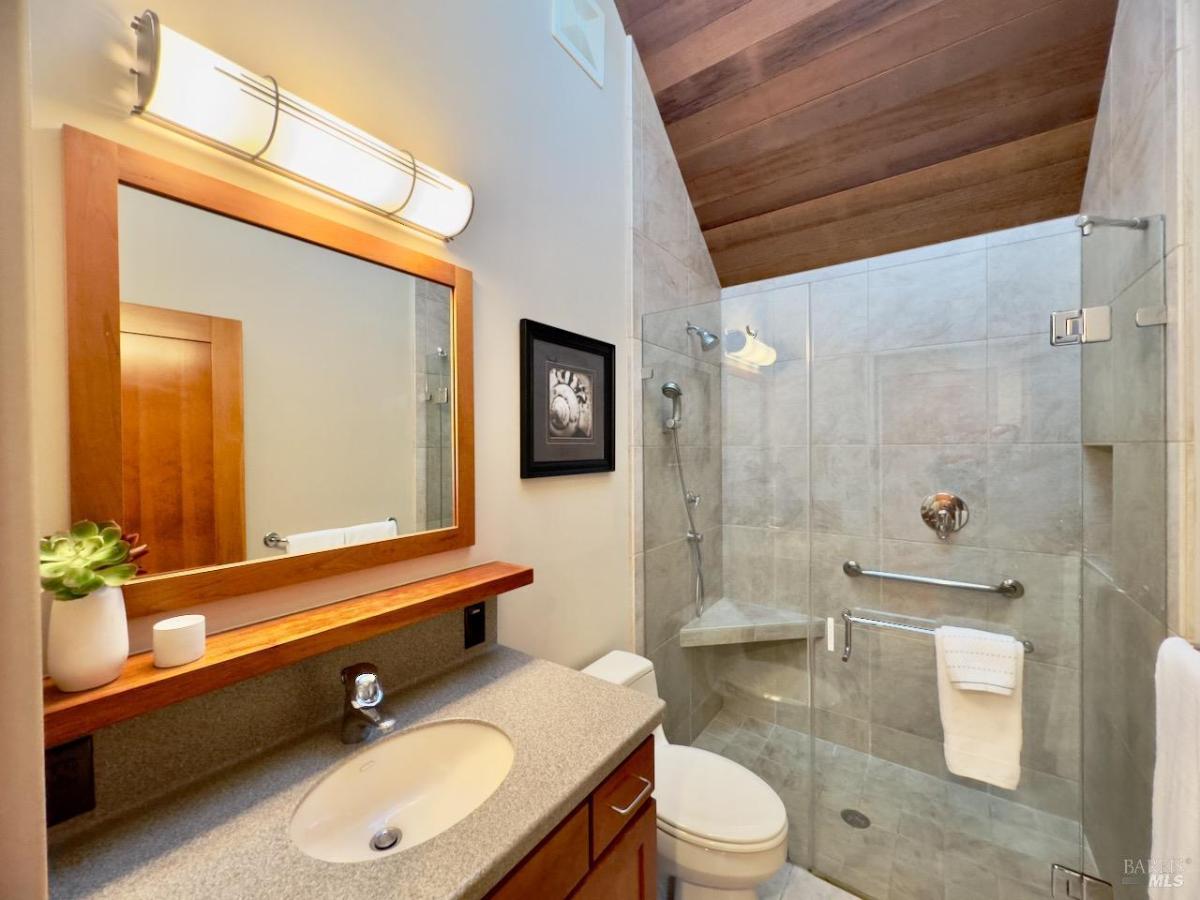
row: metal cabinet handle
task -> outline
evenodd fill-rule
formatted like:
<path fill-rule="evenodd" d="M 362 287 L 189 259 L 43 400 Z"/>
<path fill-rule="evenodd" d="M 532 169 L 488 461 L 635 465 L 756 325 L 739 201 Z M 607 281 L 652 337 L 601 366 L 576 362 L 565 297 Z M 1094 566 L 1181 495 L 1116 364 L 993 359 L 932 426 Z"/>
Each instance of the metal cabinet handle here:
<path fill-rule="evenodd" d="M 610 809 L 618 814 L 623 816 L 627 815 L 640 804 L 643 799 L 648 795 L 653 788 L 652 782 L 641 776 L 634 776 L 643 782 L 645 786 L 633 801 L 623 808 L 610 805 Z"/>

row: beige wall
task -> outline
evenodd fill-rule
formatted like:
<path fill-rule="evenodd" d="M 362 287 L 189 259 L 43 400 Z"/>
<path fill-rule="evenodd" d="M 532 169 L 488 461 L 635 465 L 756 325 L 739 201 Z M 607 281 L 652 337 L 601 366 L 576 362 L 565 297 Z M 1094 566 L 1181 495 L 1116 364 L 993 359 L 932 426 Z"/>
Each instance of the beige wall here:
<path fill-rule="evenodd" d="M 72 0 L 37 4 L 32 12 L 34 190 L 37 282 L 37 452 L 44 463 L 37 482 L 37 529 L 59 528 L 67 522 L 67 443 L 59 129 L 64 121 L 453 261 L 475 272 L 478 545 L 468 550 L 233 601 L 206 610 L 216 626 L 335 599 L 493 558 L 534 565 L 537 584 L 500 600 L 500 641 L 573 666 L 630 641 L 632 564 L 629 548 L 629 468 L 624 459 L 613 474 L 521 481 L 518 477 L 518 321 L 524 316 L 616 343 L 625 335 L 628 311 L 625 265 L 627 190 L 624 42 L 615 8 L 607 2 L 606 86 L 599 89 L 552 40 L 545 3 L 496 4 L 459 0 L 432 5 L 366 0 L 352 4 L 276 0 L 254 4 L 166 0 L 154 6 L 164 22 L 252 69 L 276 76 L 285 87 L 474 185 L 477 210 L 468 230 L 449 246 L 424 241 L 365 213 L 323 199 L 274 176 L 128 117 L 132 35 L 127 22 L 145 6 L 140 0 Z M 628 395 L 623 345 L 617 375 L 619 395 Z M 617 445 L 628 446 L 627 420 L 617 423 Z"/>
<path fill-rule="evenodd" d="M 281 551 L 265 547 L 262 537 L 269 532 L 289 534 L 397 518 L 400 533 L 414 532 L 415 391 L 413 384 L 415 277 L 131 188 L 118 192 L 122 301 L 238 320 L 242 323 L 245 462 L 246 559 L 279 556 Z"/>
<path fill-rule="evenodd" d="M 0 640 L 0 795 L 3 799 L 4 824 L 0 831 L 0 896 L 35 898 L 45 893 L 45 842 L 42 774 L 40 682 L 41 667 L 35 555 L 32 465 L 32 290 L 28 183 L 27 126 L 28 54 L 25 2 L 0 3 L 0 350 L 0 486 Z"/>

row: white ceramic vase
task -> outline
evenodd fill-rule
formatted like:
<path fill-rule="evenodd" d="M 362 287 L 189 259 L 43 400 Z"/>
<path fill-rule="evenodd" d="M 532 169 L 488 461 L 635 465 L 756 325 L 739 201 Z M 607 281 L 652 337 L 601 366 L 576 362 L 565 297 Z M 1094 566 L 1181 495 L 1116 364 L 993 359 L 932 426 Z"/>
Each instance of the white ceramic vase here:
<path fill-rule="evenodd" d="M 47 649 L 47 670 L 59 689 L 70 692 L 90 689 L 117 679 L 129 654 L 129 638 L 123 593 L 120 587 L 104 587 L 85 597 L 73 600 L 53 599 L 50 615 Z"/>

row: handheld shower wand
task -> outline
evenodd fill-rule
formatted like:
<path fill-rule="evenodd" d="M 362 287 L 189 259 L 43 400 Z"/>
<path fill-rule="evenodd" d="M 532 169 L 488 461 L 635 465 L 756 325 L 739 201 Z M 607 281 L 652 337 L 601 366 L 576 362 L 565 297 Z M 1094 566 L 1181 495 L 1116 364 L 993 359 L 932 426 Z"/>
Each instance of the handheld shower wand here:
<path fill-rule="evenodd" d="M 697 530 L 693 511 L 701 501 L 700 495 L 688 490 L 684 475 L 679 442 L 679 432 L 682 422 L 681 400 L 682 390 L 679 384 L 673 381 L 668 381 L 662 385 L 662 394 L 671 400 L 671 416 L 664 421 L 664 428 L 671 433 L 678 478 L 688 524 L 688 529 L 685 536 L 690 547 L 694 574 L 694 599 L 697 617 L 703 614 L 704 583 L 703 578 L 703 564 L 700 546 L 704 535 Z"/>
<path fill-rule="evenodd" d="M 662 385 L 662 394 L 672 400 L 670 417 L 664 423 L 666 430 L 676 430 L 682 425 L 681 406 L 682 390 L 676 382 L 668 381 Z"/>

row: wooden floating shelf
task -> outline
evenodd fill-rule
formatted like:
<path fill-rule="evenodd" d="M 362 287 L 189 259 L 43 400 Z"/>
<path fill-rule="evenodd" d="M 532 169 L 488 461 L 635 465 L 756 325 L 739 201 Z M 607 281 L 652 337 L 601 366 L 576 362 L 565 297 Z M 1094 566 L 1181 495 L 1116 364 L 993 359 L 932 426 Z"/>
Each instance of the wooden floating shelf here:
<path fill-rule="evenodd" d="M 417 623 L 533 582 L 533 568 L 502 562 L 492 562 L 209 636 L 204 657 L 184 666 L 165 669 L 154 668 L 151 651 L 132 655 L 116 681 L 85 692 L 62 692 L 46 677 L 43 690 L 45 746 L 54 746 L 139 715 L 249 679 L 317 655 Z"/>

